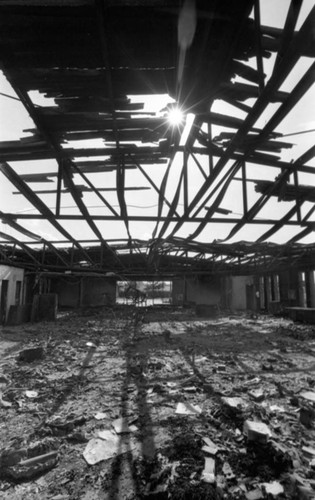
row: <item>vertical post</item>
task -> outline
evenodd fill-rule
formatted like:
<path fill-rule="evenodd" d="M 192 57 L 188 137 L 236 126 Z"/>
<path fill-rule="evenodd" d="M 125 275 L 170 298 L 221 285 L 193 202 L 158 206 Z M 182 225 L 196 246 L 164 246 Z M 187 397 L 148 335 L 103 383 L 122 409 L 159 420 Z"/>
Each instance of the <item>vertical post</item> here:
<path fill-rule="evenodd" d="M 100 242 L 100 264 L 101 268 L 103 268 L 104 256 L 104 247 L 102 242 Z"/>
<path fill-rule="evenodd" d="M 246 166 L 246 162 L 244 161 L 242 161 L 242 182 L 243 202 L 243 210 L 245 218 L 247 216 L 248 208 L 247 186 Z"/>
<path fill-rule="evenodd" d="M 267 305 L 266 303 L 267 308 L 268 312 L 270 308 L 270 303 L 272 300 L 272 289 L 271 276 L 267 276 L 265 279 L 266 293 Z"/>
<path fill-rule="evenodd" d="M 312 271 L 309 271 L 309 281 L 310 299 L 310 307 L 315 308 L 315 272 L 314 270 L 310 270 Z"/>
<path fill-rule="evenodd" d="M 259 76 L 259 88 L 260 94 L 264 88 L 264 74 L 263 61 L 261 41 L 261 32 L 260 9 L 260 0 L 256 0 L 254 7 L 255 32 L 256 42 L 256 51 L 257 68 Z"/>
<path fill-rule="evenodd" d="M 72 245 L 71 252 L 70 263 L 71 267 L 73 266 L 74 252 L 74 242 Z"/>
<path fill-rule="evenodd" d="M 213 157 L 212 152 L 209 152 L 209 174 L 211 175 L 213 171 Z M 208 134 L 209 142 L 211 145 L 212 139 L 212 128 L 211 123 L 208 123 Z"/>
<path fill-rule="evenodd" d="M 299 301 L 299 305 L 304 308 L 307 307 L 306 287 L 305 278 L 305 272 L 299 272 L 298 275 L 298 283 Z"/>
<path fill-rule="evenodd" d="M 62 173 L 63 161 L 61 158 L 58 162 L 58 168 L 57 185 L 56 204 L 56 217 L 59 217 L 60 213 L 61 193 Z"/>
<path fill-rule="evenodd" d="M 273 275 L 273 279 L 274 295 L 274 300 L 278 302 L 280 302 L 280 289 L 279 276 L 280 275 L 277 274 Z"/>
<path fill-rule="evenodd" d="M 260 276 L 259 279 L 259 303 L 260 309 L 264 310 L 266 308 L 265 299 L 265 280 L 263 276 Z"/>
<path fill-rule="evenodd" d="M 184 199 L 184 212 L 185 210 L 185 213 L 188 208 L 188 155 L 185 147 L 183 154 L 183 179 Z"/>
<path fill-rule="evenodd" d="M 47 244 L 43 243 L 42 258 L 42 265 L 44 265 L 45 259 L 46 249 L 46 245 Z"/>
<path fill-rule="evenodd" d="M 293 173 L 296 195 L 297 217 L 298 221 L 300 224 L 302 220 L 301 213 L 301 202 L 299 192 L 299 186 L 298 173 L 297 169 L 294 169 Z"/>
<path fill-rule="evenodd" d="M 79 290 L 79 307 L 82 307 L 83 303 L 83 299 L 84 283 L 83 285 L 84 281 L 84 278 L 82 277 L 80 277 Z"/>

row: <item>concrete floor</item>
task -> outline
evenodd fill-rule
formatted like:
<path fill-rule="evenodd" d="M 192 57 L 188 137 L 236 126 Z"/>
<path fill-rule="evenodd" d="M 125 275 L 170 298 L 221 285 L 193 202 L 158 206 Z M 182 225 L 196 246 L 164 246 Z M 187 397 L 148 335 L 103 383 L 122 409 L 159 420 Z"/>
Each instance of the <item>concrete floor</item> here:
<path fill-rule="evenodd" d="M 170 498 L 218 498 L 220 491 L 227 498 L 247 498 L 276 481 L 287 495 L 278 498 L 301 498 L 300 487 L 311 488 L 313 483 L 311 463 L 313 448 L 315 458 L 315 435 L 311 418 L 308 428 L 300 422 L 301 408 L 312 413 L 312 402 L 302 396 L 306 391 L 312 394 L 315 383 L 315 331 L 311 325 L 295 324 L 288 320 L 266 316 L 234 315 L 225 314 L 213 320 L 196 318 L 194 311 L 167 307 L 137 309 L 120 306 L 115 311 L 94 309 L 61 314 L 55 323 L 40 323 L 2 329 L 0 336 L 1 361 L 0 370 L 6 380 L 1 384 L 3 401 L 12 404 L 0 406 L 0 474 L 0 497 L 6 499 L 70 499 L 117 499 L 166 498 L 166 489 Z M 34 457 L 36 446 L 45 451 L 58 450 L 57 462 L 26 479 L 17 464 L 8 466 L 4 450 L 25 450 L 24 459 Z M 87 446 L 101 431 L 111 431 L 115 444 L 112 457 L 93 465 L 88 465 L 83 455 Z M 267 424 L 270 431 L 267 445 L 248 441 L 243 432 L 243 425 L 246 420 L 258 420 Z M 201 479 L 207 452 L 202 450 L 207 437 L 219 450 L 215 457 L 216 486 L 207 483 Z M 34 346 L 44 347 L 44 357 L 29 363 L 17 360 L 19 351 Z M 116 434 L 112 426 L 119 417 L 133 429 L 123 434 Z M 182 415 L 175 412 L 179 403 L 198 409 L 194 415 Z M 236 409 L 226 404 L 225 397 L 241 397 L 241 405 Z M 224 473 L 227 462 L 233 470 L 234 478 Z M 15 470 L 16 478 L 12 477 L 12 466 Z"/>

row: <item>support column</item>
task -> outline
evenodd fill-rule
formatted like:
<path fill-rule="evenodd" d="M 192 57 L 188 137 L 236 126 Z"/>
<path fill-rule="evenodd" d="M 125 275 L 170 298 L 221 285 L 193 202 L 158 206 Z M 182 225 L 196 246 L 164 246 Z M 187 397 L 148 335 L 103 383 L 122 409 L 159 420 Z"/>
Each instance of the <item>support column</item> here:
<path fill-rule="evenodd" d="M 265 280 L 266 296 L 267 302 L 266 307 L 269 312 L 270 307 L 270 303 L 272 300 L 272 289 L 271 276 L 267 276 L 266 278 L 265 276 Z"/>
<path fill-rule="evenodd" d="M 315 271 L 313 270 L 309 272 L 309 281 L 310 299 L 310 307 L 315 308 Z"/>
<path fill-rule="evenodd" d="M 83 303 L 83 296 L 84 282 L 84 278 L 82 277 L 80 278 L 79 291 L 79 306 L 82 307 Z"/>
<path fill-rule="evenodd" d="M 305 277 L 305 273 L 303 272 L 299 272 L 298 275 L 298 287 L 299 299 L 299 303 L 300 307 L 302 307 L 306 308 L 307 306 L 306 288 Z"/>

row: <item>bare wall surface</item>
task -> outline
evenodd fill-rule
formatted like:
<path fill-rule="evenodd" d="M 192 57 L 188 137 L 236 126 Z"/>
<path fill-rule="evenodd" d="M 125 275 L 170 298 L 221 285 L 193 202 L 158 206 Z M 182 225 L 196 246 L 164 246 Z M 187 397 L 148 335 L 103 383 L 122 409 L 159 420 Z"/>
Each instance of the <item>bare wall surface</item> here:
<path fill-rule="evenodd" d="M 250 294 L 252 299 L 254 298 L 254 280 L 252 276 L 232 276 L 230 281 L 231 285 L 231 300 L 230 304 L 232 309 L 239 310 L 245 310 L 249 308 L 248 305 L 247 294 Z"/>
<path fill-rule="evenodd" d="M 51 290 L 52 291 L 58 294 L 58 302 L 59 306 L 64 307 L 79 307 L 80 303 L 80 277 L 76 277 L 70 278 L 56 279 L 52 281 Z"/>
<path fill-rule="evenodd" d="M 11 305 L 16 305 L 17 299 L 19 303 L 22 299 L 22 294 L 24 275 L 24 270 L 17 268 L 9 266 L 4 265 L 0 265 L 0 288 L 1 308 L 1 312 L 2 320 L 6 320 L 9 310 Z M 16 290 L 17 282 L 21 282 L 19 297 L 16 297 Z"/>
<path fill-rule="evenodd" d="M 75 276 L 71 277 L 63 277 L 58 279 L 54 279 L 50 290 L 58 294 L 58 302 L 59 306 L 64 307 L 96 306 L 109 305 L 115 304 L 116 296 L 116 284 L 115 280 L 99 277 L 86 277 Z"/>
<path fill-rule="evenodd" d="M 100 278 L 92 278 L 83 278 L 81 286 L 82 286 L 82 290 L 81 295 L 82 299 L 81 304 L 83 306 L 92 306 L 111 305 L 115 304 L 116 298 L 116 284 L 115 280 L 111 280 Z"/>
<path fill-rule="evenodd" d="M 175 305 L 179 305 L 185 302 L 198 304 L 213 305 L 219 305 L 221 301 L 221 291 L 220 282 L 215 278 L 199 279 L 176 280 L 173 281 L 173 302 Z"/>

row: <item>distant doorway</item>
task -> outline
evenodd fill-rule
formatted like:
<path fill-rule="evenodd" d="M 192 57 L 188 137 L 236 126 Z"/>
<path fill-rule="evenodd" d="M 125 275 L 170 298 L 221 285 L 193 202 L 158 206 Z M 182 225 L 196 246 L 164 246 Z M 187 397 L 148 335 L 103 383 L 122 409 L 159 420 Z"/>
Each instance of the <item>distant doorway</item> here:
<path fill-rule="evenodd" d="M 8 291 L 9 280 L 2 280 L 1 285 L 1 290 L 0 309 L 0 320 L 1 324 L 5 324 L 6 318 L 7 309 Z"/>

